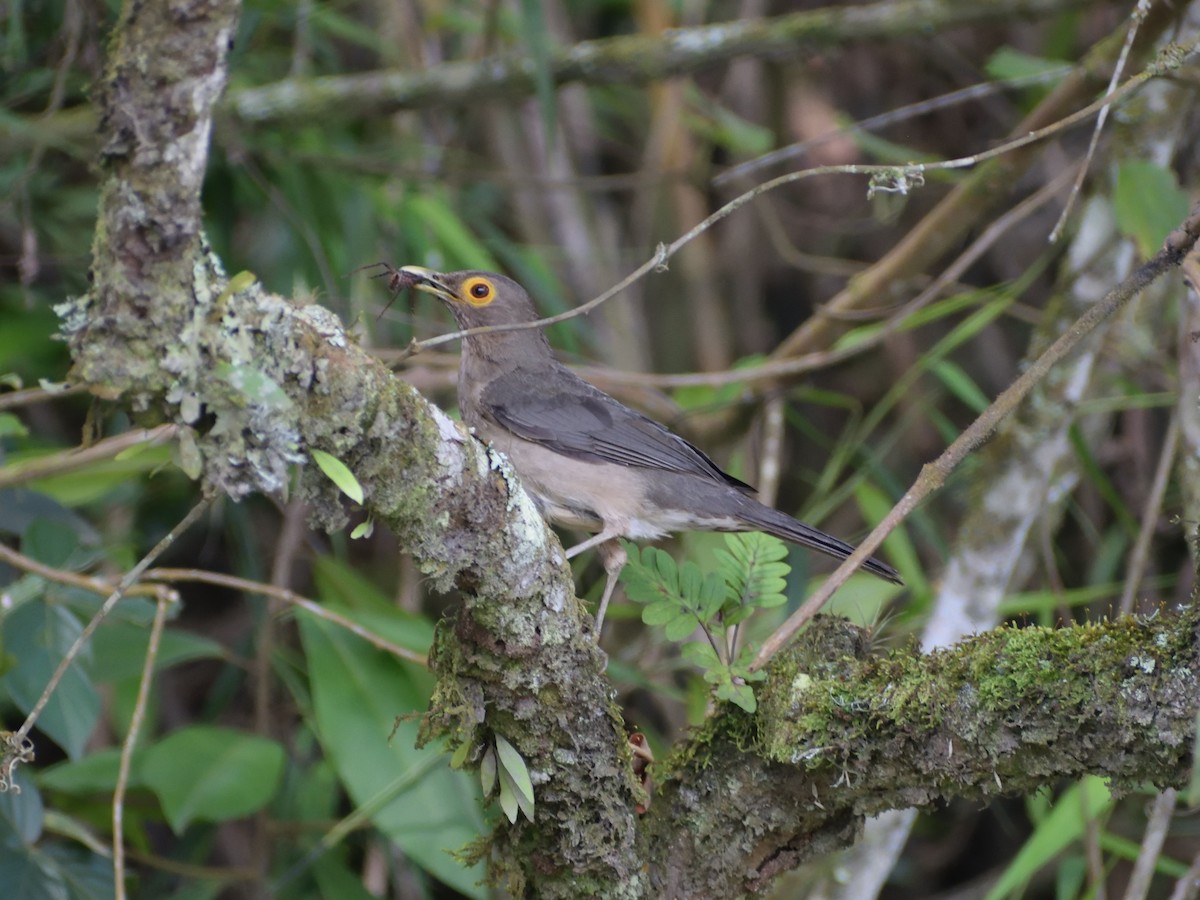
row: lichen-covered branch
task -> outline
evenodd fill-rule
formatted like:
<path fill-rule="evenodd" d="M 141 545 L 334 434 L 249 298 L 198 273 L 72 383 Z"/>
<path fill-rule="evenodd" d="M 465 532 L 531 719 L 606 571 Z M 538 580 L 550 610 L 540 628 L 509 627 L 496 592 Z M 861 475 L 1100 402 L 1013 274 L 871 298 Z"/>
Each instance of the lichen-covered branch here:
<path fill-rule="evenodd" d="M 320 448 L 346 462 L 365 490 L 367 510 L 396 532 L 437 586 L 458 586 L 465 596 L 450 639 L 445 634 L 432 662 L 443 677 L 427 733 L 480 744 L 501 732 L 522 754 L 538 788 L 537 822 L 508 830 L 502 839 L 543 874 L 554 868 L 574 879 L 590 874 L 600 884 L 636 884 L 635 786 L 623 729 L 563 553 L 505 464 L 353 342 L 334 315 L 269 294 L 247 272 L 227 280 L 200 236 L 199 186 L 205 164 L 209 124 L 236 9 L 196 2 L 192 7 L 127 4 L 99 95 L 106 171 L 93 256 L 94 289 L 59 308 L 74 363 L 73 377 L 104 397 L 120 398 L 145 418 L 179 424 L 179 461 L 213 489 L 239 498 L 253 491 L 279 492 L 287 485 L 290 466 Z M 318 520 L 331 527 L 345 521 L 338 490 L 312 466 L 305 466 L 301 484 Z"/>
<path fill-rule="evenodd" d="M 819 619 L 783 659 L 776 659 L 754 716 L 726 707 L 668 765 L 671 770 L 645 823 L 657 896 L 727 897 L 763 890 L 773 877 L 813 857 L 850 843 L 865 816 L 891 809 L 925 806 L 953 798 L 984 800 L 1003 794 L 1026 794 L 1064 778 L 1102 774 L 1117 793 L 1151 783 L 1161 786 L 1185 784 L 1190 772 L 1200 687 L 1199 616 L 1194 602 L 1181 614 L 1058 629 L 1008 627 L 979 636 L 951 649 L 924 656 L 914 647 L 872 657 L 865 633 L 837 619 Z"/>

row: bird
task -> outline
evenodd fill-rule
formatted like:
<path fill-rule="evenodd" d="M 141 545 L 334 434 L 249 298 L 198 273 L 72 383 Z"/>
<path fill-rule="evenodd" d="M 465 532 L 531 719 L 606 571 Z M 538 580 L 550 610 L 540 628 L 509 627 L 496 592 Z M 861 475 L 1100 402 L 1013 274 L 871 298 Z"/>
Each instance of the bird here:
<path fill-rule="evenodd" d="M 608 575 L 595 620 L 595 635 L 599 638 L 606 610 L 627 556 L 618 539 L 654 540 L 679 531 L 760 531 L 843 560 L 855 547 L 756 500 L 754 488 L 720 469 L 704 452 L 663 425 L 618 401 L 559 363 L 541 327 L 470 334 L 463 337 L 457 397 L 463 420 L 476 436 L 504 453 L 543 517 L 553 524 L 595 534 L 565 551 L 568 559 L 595 547 Z M 539 318 L 533 301 L 523 286 L 505 276 L 481 270 L 442 272 L 412 265 L 388 269 L 394 289 L 412 288 L 432 295 L 449 308 L 461 329 L 531 323 Z M 871 557 L 861 567 L 888 582 L 902 584 L 896 569 Z"/>

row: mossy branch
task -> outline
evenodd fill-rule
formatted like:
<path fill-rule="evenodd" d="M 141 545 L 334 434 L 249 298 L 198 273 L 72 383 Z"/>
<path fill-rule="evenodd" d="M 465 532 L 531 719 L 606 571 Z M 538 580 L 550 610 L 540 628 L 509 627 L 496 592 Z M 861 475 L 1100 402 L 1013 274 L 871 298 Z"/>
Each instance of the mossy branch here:
<path fill-rule="evenodd" d="M 819 855 L 849 845 L 866 815 L 957 799 L 984 801 L 1000 795 L 1023 795 L 1068 778 L 1091 774 L 1106 777 L 1116 794 L 1149 785 L 1179 787 L 1187 782 L 1193 757 L 1200 680 L 1199 619 L 1195 599 L 1183 613 L 1062 628 L 1001 628 L 950 649 L 923 656 L 915 646 L 872 657 L 867 634 L 843 621 L 819 617 L 794 646 L 774 660 L 753 717 L 727 705 L 671 761 L 646 821 L 653 879 L 660 895 L 721 898 L 762 891 L 777 875 Z"/>

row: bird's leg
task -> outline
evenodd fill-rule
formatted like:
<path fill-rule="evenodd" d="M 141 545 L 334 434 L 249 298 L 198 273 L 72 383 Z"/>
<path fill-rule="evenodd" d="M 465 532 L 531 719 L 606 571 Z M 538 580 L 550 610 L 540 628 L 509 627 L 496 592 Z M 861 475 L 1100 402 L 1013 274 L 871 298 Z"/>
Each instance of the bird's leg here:
<path fill-rule="evenodd" d="M 618 537 L 621 532 L 613 530 L 603 530 L 603 531 L 580 543 L 573 546 L 565 551 L 565 555 L 567 559 L 571 558 L 586 550 L 599 546 Z"/>
<path fill-rule="evenodd" d="M 595 635 L 598 643 L 606 611 L 607 606 L 615 589 L 618 578 L 627 561 L 627 554 L 617 539 L 623 532 L 615 529 L 608 529 L 601 532 L 565 551 L 565 555 L 569 559 L 588 549 L 596 548 L 606 572 L 607 579 L 595 620 Z"/>
<path fill-rule="evenodd" d="M 600 556 L 606 572 L 607 579 L 597 612 L 595 620 L 595 631 L 596 641 L 599 642 L 602 627 L 607 607 L 616 586 L 620 574 L 627 562 L 627 555 L 625 550 L 616 538 L 597 545 L 597 551 Z"/>

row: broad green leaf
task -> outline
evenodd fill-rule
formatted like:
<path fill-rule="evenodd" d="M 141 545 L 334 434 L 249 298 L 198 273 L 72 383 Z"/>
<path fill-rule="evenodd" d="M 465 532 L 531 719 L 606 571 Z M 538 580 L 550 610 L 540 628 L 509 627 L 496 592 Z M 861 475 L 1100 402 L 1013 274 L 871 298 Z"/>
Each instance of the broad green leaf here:
<path fill-rule="evenodd" d="M 1189 209 L 1188 196 L 1180 187 L 1172 171 L 1157 164 L 1142 160 L 1130 160 L 1118 166 L 1113 202 L 1117 224 L 1122 233 L 1133 238 L 1142 257 L 1149 258 L 1159 250 L 1167 234 L 1185 218 Z"/>
<path fill-rule="evenodd" d="M 355 806 L 371 808 L 370 820 L 417 864 L 466 896 L 482 898 L 488 894 L 480 885 L 482 867 L 466 868 L 449 855 L 479 837 L 486 830 L 480 810 L 478 785 L 472 773 L 451 770 L 444 755 L 434 748 L 414 749 L 418 723 L 407 718 L 396 723 L 396 717 L 426 711 L 429 699 L 427 674 L 374 648 L 334 625 L 301 612 L 297 617 L 311 676 L 314 722 L 319 740 Z"/>
<path fill-rule="evenodd" d="M 45 788 L 72 794 L 88 794 L 112 791 L 116 786 L 121 749 L 114 747 L 96 751 L 77 761 L 66 761 L 53 765 L 38 773 L 38 783 Z M 131 787 L 145 786 L 140 771 L 141 751 L 135 753 L 131 765 L 129 783 Z"/>
<path fill-rule="evenodd" d="M 107 682 L 140 676 L 149 643 L 150 632 L 147 628 L 121 620 L 107 620 L 97 629 L 92 638 L 93 654 L 87 670 L 96 681 Z M 190 632 L 169 628 L 161 635 L 154 670 L 160 671 L 178 663 L 199 659 L 225 659 L 228 655 L 224 647 L 215 641 Z"/>
<path fill-rule="evenodd" d="M 0 413 L 0 438 L 9 437 L 26 437 L 29 433 L 27 428 L 24 424 L 18 417 L 11 413 Z"/>
<path fill-rule="evenodd" d="M 286 759 L 282 747 L 274 741 L 230 729 L 198 724 L 175 731 L 142 752 L 142 774 L 145 784 L 158 796 L 168 821 L 176 833 L 182 833 L 192 821 L 220 822 L 247 816 L 263 808 L 271 800 L 280 784 Z"/>
<path fill-rule="evenodd" d="M 498 798 L 503 813 L 511 824 L 515 824 L 519 813 L 519 805 L 516 791 L 512 784 L 511 779 L 504 770 L 499 770 L 499 783 L 500 787 Z"/>
<path fill-rule="evenodd" d="M 16 788 L 0 793 L 0 847 L 34 844 L 42 835 L 45 811 L 43 800 L 28 767 L 17 767 L 12 780 Z M 8 884 L 0 879 L 0 885 Z"/>
<path fill-rule="evenodd" d="M 1 633 L 5 655 L 16 662 L 0 681 L 0 690 L 5 690 L 23 712 L 29 712 L 68 650 L 82 632 L 82 625 L 72 612 L 60 605 L 37 599 L 25 603 L 8 614 Z M 100 713 L 99 697 L 84 664 L 91 653 L 87 646 L 69 667 L 39 718 L 37 727 L 67 752 L 71 760 L 80 758 Z"/>
<path fill-rule="evenodd" d="M 1043 58 L 1032 55 L 1008 46 L 1002 46 L 994 52 L 985 64 L 985 71 L 991 79 L 1005 81 L 1025 79 L 1054 72 L 1064 73 L 1070 68 L 1063 61 Z"/>
<path fill-rule="evenodd" d="M 645 606 L 642 612 L 642 620 L 645 624 L 653 626 L 662 626 L 675 619 L 679 611 L 679 605 L 677 601 L 671 600 L 662 600 Z"/>
<path fill-rule="evenodd" d="M 345 464 L 327 452 L 313 448 L 310 452 L 314 461 L 325 475 L 345 494 L 357 503 L 361 505 L 364 499 L 364 493 L 361 485 L 355 476 Z"/>

